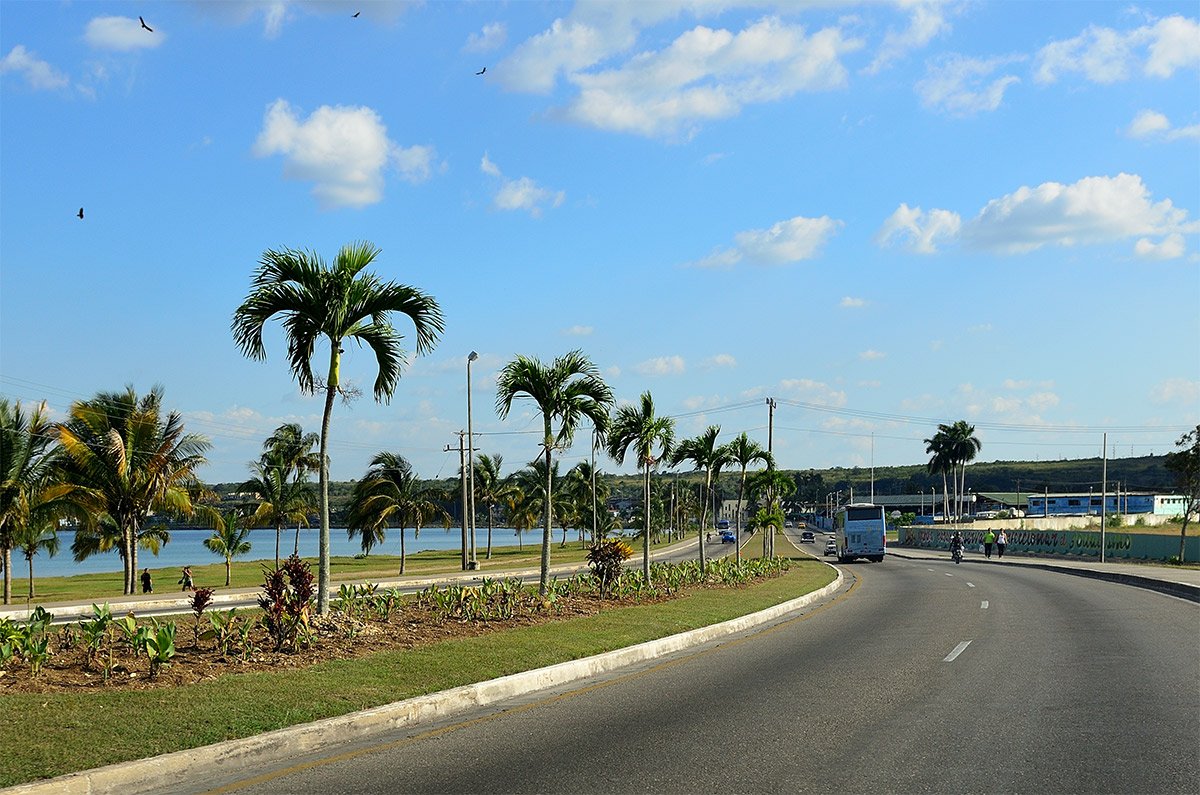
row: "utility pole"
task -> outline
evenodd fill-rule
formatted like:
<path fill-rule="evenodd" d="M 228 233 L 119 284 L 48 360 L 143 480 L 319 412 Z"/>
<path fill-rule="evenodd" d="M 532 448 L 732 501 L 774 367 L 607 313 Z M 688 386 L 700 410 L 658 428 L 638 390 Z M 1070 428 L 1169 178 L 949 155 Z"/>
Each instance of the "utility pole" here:
<path fill-rule="evenodd" d="M 1107 438 L 1107 434 L 1103 433 L 1102 450 L 1103 461 L 1102 468 L 1102 493 L 1100 517 L 1101 517 L 1101 531 L 1100 560 L 1101 564 L 1105 562 L 1106 531 L 1106 509 L 1107 487 L 1107 459 L 1108 455 Z"/>
<path fill-rule="evenodd" d="M 467 478 L 465 457 L 466 453 L 465 440 L 466 432 L 460 430 L 457 434 L 459 438 L 460 476 L 462 494 L 461 541 L 461 567 L 465 572 L 469 567 L 467 530 L 468 525 L 466 515 L 468 505 L 467 486 Z M 452 450 L 451 446 L 446 446 L 444 451 L 448 452 Z"/>
<path fill-rule="evenodd" d="M 873 505 L 875 500 L 874 485 L 874 431 L 871 432 L 870 459 L 871 464 L 870 473 L 870 501 Z"/>
<path fill-rule="evenodd" d="M 766 402 L 769 410 L 768 433 L 768 453 L 773 456 L 773 423 L 774 411 L 777 405 L 776 399 L 767 397 Z M 770 531 L 764 538 L 764 555 L 769 558 L 774 558 L 774 531 Z M 740 539 L 737 539 L 734 544 L 740 544 Z M 774 496 L 772 492 L 771 497 L 772 504 Z M 781 531 L 782 527 L 777 529 Z"/>

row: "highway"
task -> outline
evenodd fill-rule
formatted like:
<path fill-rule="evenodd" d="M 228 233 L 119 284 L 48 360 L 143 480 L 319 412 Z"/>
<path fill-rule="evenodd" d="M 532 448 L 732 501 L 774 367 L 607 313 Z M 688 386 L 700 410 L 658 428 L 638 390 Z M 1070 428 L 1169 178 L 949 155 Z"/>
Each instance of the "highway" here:
<path fill-rule="evenodd" d="M 838 594 L 771 628 L 560 692 L 548 692 L 338 751 L 330 757 L 298 759 L 278 769 L 257 769 L 249 780 L 196 782 L 199 791 L 256 793 L 445 792 L 881 792 L 1196 793 L 1200 784 L 1200 605 L 1141 589 L 1034 569 L 966 565 L 891 557 L 884 563 L 843 565 L 848 584 Z"/>

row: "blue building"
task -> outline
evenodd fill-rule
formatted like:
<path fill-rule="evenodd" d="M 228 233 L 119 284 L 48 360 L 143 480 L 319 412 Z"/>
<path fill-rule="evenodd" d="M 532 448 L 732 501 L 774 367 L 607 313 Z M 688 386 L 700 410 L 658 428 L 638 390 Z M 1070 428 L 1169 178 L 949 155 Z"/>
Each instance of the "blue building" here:
<path fill-rule="evenodd" d="M 1169 516 L 1183 515 L 1187 499 L 1182 496 L 1132 492 L 1131 493 L 1109 494 L 1104 498 L 1103 511 L 1109 514 L 1145 514 Z M 1102 507 L 1102 496 L 1095 493 L 1063 493 L 1041 494 L 1031 493 L 1028 497 L 1026 517 L 1077 515 L 1100 515 Z"/>

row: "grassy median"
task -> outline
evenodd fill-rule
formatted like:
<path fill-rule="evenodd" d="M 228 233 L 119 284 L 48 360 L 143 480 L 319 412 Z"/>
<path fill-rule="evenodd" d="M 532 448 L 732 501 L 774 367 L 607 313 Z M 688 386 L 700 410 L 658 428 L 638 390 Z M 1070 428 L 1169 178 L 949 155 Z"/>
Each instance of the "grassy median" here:
<path fill-rule="evenodd" d="M 16 693 L 2 695 L 0 787 L 256 734 L 624 647 L 758 611 L 825 586 L 836 576 L 831 568 L 814 561 L 797 559 L 786 574 L 739 589 L 701 588 L 669 601 L 607 610 L 600 614 L 435 643 L 409 650 L 382 652 L 357 659 L 328 662 L 305 668 L 246 674 L 226 674 L 187 688 L 116 692 L 103 688 L 40 694 Z"/>

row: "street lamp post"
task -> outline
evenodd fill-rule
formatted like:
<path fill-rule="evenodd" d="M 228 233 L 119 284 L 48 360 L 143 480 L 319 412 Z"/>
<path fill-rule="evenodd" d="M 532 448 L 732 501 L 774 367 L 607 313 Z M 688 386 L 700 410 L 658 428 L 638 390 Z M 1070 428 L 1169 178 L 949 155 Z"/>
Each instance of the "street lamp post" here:
<path fill-rule="evenodd" d="M 472 568 L 477 568 L 478 564 L 476 554 L 475 501 L 473 466 L 474 457 L 473 448 L 472 415 L 471 404 L 471 363 L 478 359 L 478 354 L 472 350 L 467 358 L 466 371 L 467 381 L 468 443 L 468 466 L 469 496 L 470 554 Z"/>

